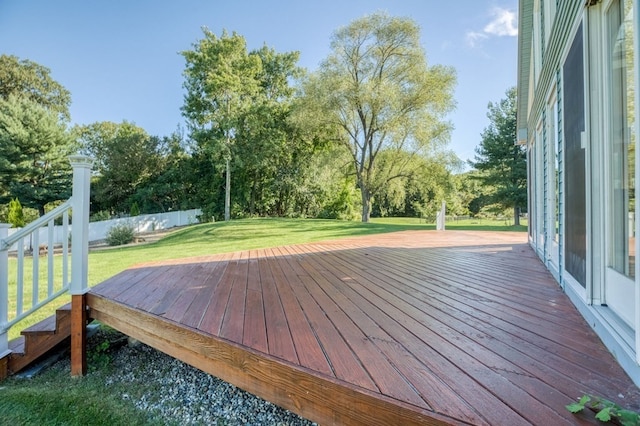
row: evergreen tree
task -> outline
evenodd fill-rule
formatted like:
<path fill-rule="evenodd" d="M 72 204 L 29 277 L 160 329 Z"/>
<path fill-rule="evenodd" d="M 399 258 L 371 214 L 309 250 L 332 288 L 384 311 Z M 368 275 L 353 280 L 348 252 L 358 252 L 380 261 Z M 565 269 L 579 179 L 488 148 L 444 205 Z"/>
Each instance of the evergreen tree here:
<path fill-rule="evenodd" d="M 7 220 L 11 223 L 13 227 L 17 228 L 21 228 L 25 226 L 25 222 L 23 210 L 20 201 L 16 198 L 15 198 L 9 202 L 9 208 Z"/>
<path fill-rule="evenodd" d="M 526 152 L 524 147 L 516 144 L 516 87 L 507 90 L 506 97 L 498 103 L 489 103 L 487 115 L 491 123 L 482 133 L 482 141 L 476 149 L 475 161 L 470 161 L 471 166 L 482 172 L 477 176 L 485 186 L 493 187 L 494 191 L 489 196 L 491 201 L 505 208 L 514 208 L 514 224 L 519 225 L 520 209 L 527 204 L 527 189 Z"/>
<path fill-rule="evenodd" d="M 130 212 L 130 216 L 132 217 L 140 215 L 140 210 L 138 205 L 137 202 L 134 202 L 131 207 Z"/>
<path fill-rule="evenodd" d="M 20 198 L 24 206 L 37 209 L 40 215 L 44 215 L 46 203 L 67 199 L 71 194 L 71 168 L 67 157 L 75 151 L 75 144 L 65 124 L 60 121 L 57 113 L 27 98 L 12 94 L 6 99 L 0 99 L 0 202 L 6 202 L 12 198 Z"/>

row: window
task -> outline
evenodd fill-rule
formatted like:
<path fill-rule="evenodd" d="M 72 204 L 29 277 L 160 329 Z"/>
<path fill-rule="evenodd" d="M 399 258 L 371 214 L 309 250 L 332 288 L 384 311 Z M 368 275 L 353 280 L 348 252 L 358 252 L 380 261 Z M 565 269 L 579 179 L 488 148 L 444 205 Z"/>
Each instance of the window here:
<path fill-rule="evenodd" d="M 564 191 L 565 205 L 564 228 L 565 242 L 564 249 L 565 269 L 581 286 L 586 287 L 586 264 L 587 260 L 586 227 L 586 159 L 584 143 L 585 125 L 585 89 L 584 66 L 583 37 L 583 24 L 579 25 L 562 68 L 563 97 L 563 107 L 564 165 Z"/>
<path fill-rule="evenodd" d="M 534 84 L 537 85 L 538 80 L 542 67 L 542 38 L 541 34 L 542 30 L 541 17 L 541 0 L 535 0 L 534 4 L 532 38 L 532 49 L 534 72 Z"/>
<path fill-rule="evenodd" d="M 545 43 L 548 44 L 550 36 L 552 32 L 552 27 L 556 12 L 557 5 L 556 4 L 557 0 L 544 0 L 544 8 L 545 34 L 545 39 L 546 39 Z"/>
<path fill-rule="evenodd" d="M 635 249 L 635 147 L 636 137 L 635 133 L 634 96 L 633 8 L 631 0 L 614 0 L 606 12 L 607 68 L 609 129 L 608 134 L 609 174 L 609 223 L 610 229 L 609 266 L 632 279 L 635 275 Z"/>
<path fill-rule="evenodd" d="M 556 97 L 556 88 L 553 86 L 547 105 L 547 134 L 548 176 L 548 199 L 547 203 L 549 212 L 548 217 L 549 224 L 548 225 L 550 238 L 555 242 L 559 242 L 559 199 L 558 176 L 557 132 L 558 112 Z"/>

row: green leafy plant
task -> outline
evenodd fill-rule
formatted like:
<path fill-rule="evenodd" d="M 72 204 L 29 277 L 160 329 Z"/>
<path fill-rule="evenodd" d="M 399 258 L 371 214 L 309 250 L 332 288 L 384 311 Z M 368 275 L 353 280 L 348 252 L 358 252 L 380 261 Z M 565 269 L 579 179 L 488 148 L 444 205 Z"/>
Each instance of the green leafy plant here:
<path fill-rule="evenodd" d="M 20 202 L 17 198 L 15 198 L 9 202 L 8 219 L 9 223 L 13 224 L 13 227 L 20 228 L 25 226 L 25 220 L 23 211 L 22 206 Z"/>
<path fill-rule="evenodd" d="M 92 371 L 103 370 L 108 367 L 111 362 L 111 356 L 108 352 L 111 345 L 109 341 L 105 340 L 95 346 L 92 350 L 88 351 L 87 356 L 88 365 Z"/>
<path fill-rule="evenodd" d="M 613 402 L 602 398 L 589 395 L 583 395 L 578 401 L 566 406 L 567 410 L 573 413 L 577 413 L 582 412 L 586 407 L 596 413 L 595 418 L 603 422 L 609 422 L 626 426 L 633 426 L 640 425 L 640 414 L 636 412 L 622 408 Z"/>
<path fill-rule="evenodd" d="M 92 222 L 105 221 L 111 219 L 111 215 L 109 212 L 105 210 L 101 210 L 91 215 L 89 221 Z"/>
<path fill-rule="evenodd" d="M 137 202 L 134 202 L 131 207 L 130 210 L 130 216 L 136 216 L 140 215 L 140 210 L 138 205 Z"/>
<path fill-rule="evenodd" d="M 109 229 L 105 239 L 107 244 L 111 246 L 116 246 L 130 243 L 134 240 L 135 236 L 134 228 L 127 224 L 118 224 Z"/>

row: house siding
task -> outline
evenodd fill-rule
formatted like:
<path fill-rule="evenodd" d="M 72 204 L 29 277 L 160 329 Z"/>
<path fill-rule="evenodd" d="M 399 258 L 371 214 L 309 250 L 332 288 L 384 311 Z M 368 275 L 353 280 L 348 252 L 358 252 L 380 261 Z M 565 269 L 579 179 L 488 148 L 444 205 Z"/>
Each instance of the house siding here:
<path fill-rule="evenodd" d="M 635 303 L 635 322 L 631 324 L 628 317 L 624 320 L 606 303 L 607 269 L 611 267 L 607 262 L 610 226 L 605 221 L 608 216 L 607 161 L 607 113 L 606 96 L 611 97 L 613 92 L 603 93 L 608 87 L 599 70 L 606 69 L 604 41 L 605 8 L 609 1 L 541 0 L 519 0 L 517 143 L 528 144 L 529 208 L 530 216 L 529 242 L 563 289 L 636 384 L 640 384 L 639 344 L 640 304 L 640 274 L 636 272 L 628 295 Z M 631 0 L 634 10 L 635 42 L 633 47 L 635 86 L 640 88 L 638 73 L 638 9 L 640 0 Z M 580 61 L 568 66 L 579 49 L 582 56 L 582 73 L 575 73 Z M 550 93 L 555 95 L 555 114 L 549 113 Z M 557 213 L 559 241 L 553 246 L 556 226 L 553 219 Z M 572 47 L 581 30 L 583 47 Z M 549 134 L 549 120 L 554 120 L 556 137 Z M 635 116 L 640 117 L 636 90 Z M 636 150 L 635 164 L 640 164 L 640 154 Z M 636 138 L 640 135 L 636 119 Z M 640 252 L 639 244 L 635 243 L 636 252 Z M 637 200 L 635 212 L 640 211 Z"/>

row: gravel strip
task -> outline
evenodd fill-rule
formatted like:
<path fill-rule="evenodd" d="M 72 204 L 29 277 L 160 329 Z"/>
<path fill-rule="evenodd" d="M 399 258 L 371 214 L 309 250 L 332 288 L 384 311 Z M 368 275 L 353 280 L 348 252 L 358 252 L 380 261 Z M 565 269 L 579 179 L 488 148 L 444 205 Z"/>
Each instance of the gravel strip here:
<path fill-rule="evenodd" d="M 110 372 L 104 376 L 106 388 L 121 389 L 130 389 L 143 394 L 138 396 L 122 391 L 121 399 L 132 401 L 138 409 L 149 412 L 153 417 L 170 425 L 257 425 L 306 426 L 315 424 L 273 404 L 246 392 L 232 385 L 141 343 L 129 340 L 122 334 L 112 331 L 107 332 L 99 331 L 88 342 L 88 357 L 90 366 L 94 365 L 108 364 L 106 369 Z"/>

